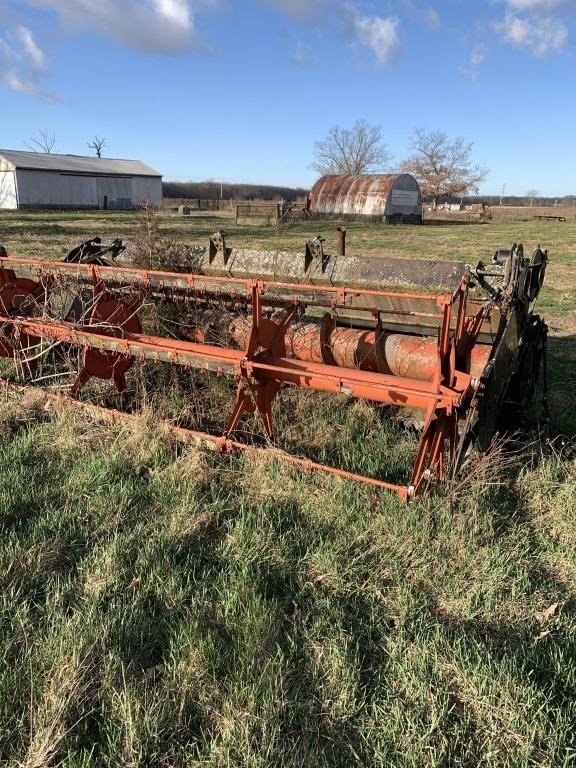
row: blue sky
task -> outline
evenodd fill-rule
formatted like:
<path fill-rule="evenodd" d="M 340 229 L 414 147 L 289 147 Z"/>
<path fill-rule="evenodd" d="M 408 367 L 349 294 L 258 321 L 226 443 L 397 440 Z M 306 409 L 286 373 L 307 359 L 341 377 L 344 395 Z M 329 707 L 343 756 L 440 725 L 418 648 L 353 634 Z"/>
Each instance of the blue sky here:
<path fill-rule="evenodd" d="M 483 193 L 523 194 L 529 189 L 557 196 L 576 193 L 576 119 L 575 80 L 576 0 L 238 0 L 0 0 L 0 148 L 19 148 L 41 129 L 56 133 L 55 152 L 88 154 L 87 142 L 96 134 L 107 138 L 107 156 L 142 159 L 172 180 L 202 179 L 311 186 L 315 174 L 309 170 L 315 140 L 323 139 L 332 125 L 350 127 L 359 117 L 381 126 L 396 166 L 407 156 L 414 127 L 444 130 L 450 137 L 463 136 L 474 142 L 473 159 L 491 169 Z"/>

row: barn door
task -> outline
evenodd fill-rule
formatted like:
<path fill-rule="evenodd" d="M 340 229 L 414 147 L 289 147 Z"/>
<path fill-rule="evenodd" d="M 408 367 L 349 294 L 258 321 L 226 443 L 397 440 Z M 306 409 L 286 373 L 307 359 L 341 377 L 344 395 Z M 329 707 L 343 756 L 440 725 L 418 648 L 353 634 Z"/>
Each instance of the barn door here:
<path fill-rule="evenodd" d="M 97 181 L 99 209 L 124 210 L 130 210 L 132 207 L 132 181 L 131 177 L 98 177 Z"/>

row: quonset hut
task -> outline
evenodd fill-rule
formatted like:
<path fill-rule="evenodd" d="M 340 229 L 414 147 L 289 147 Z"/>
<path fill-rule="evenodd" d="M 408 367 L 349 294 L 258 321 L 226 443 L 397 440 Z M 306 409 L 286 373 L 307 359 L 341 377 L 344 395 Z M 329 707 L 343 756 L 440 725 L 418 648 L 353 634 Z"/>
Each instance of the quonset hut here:
<path fill-rule="evenodd" d="M 422 205 L 420 189 L 417 180 L 410 174 L 366 174 L 364 175 L 329 175 L 321 177 L 315 184 L 310 195 L 310 209 L 313 214 L 332 216 L 356 218 L 368 217 L 381 220 L 387 223 L 422 223 Z"/>
<path fill-rule="evenodd" d="M 140 161 L 29 152 L 0 149 L 0 209 L 37 208 L 83 208 L 125 210 L 137 207 L 146 199 L 151 203 L 157 205 L 162 203 L 162 175 Z"/>

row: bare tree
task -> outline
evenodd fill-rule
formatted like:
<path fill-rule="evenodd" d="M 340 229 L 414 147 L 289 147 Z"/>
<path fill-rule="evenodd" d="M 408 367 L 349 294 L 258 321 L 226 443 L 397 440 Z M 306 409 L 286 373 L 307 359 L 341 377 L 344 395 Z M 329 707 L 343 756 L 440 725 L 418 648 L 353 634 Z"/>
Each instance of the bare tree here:
<path fill-rule="evenodd" d="M 486 166 L 472 164 L 470 158 L 474 143 L 466 141 L 463 137 L 457 137 L 451 141 L 445 132 L 437 130 L 427 131 L 416 129 L 413 135 L 410 147 L 413 153 L 403 162 L 403 170 L 414 175 L 418 180 L 424 197 L 432 197 L 435 210 L 441 195 L 463 195 L 472 191 L 476 193 L 480 185 L 487 177 L 489 172 Z"/>
<path fill-rule="evenodd" d="M 322 175 L 333 174 L 358 174 L 372 172 L 385 168 L 389 163 L 392 157 L 382 139 L 382 130 L 380 126 L 371 126 L 364 120 L 357 120 L 351 130 L 335 126 L 330 129 L 326 138 L 315 143 L 314 152 L 314 161 L 309 165 L 311 169 Z"/>
<path fill-rule="evenodd" d="M 104 137 L 94 136 L 91 142 L 88 142 L 88 147 L 94 150 L 98 158 L 101 158 L 103 150 L 106 145 L 106 141 Z"/>
<path fill-rule="evenodd" d="M 50 133 L 46 130 L 40 130 L 38 135 L 30 138 L 29 142 L 24 142 L 24 145 L 33 152 L 51 154 L 56 142 L 56 137 L 55 133 Z"/>
<path fill-rule="evenodd" d="M 526 191 L 526 197 L 528 197 L 530 201 L 530 207 L 533 207 L 534 203 L 534 199 L 539 196 L 539 191 L 536 189 L 530 189 Z"/>

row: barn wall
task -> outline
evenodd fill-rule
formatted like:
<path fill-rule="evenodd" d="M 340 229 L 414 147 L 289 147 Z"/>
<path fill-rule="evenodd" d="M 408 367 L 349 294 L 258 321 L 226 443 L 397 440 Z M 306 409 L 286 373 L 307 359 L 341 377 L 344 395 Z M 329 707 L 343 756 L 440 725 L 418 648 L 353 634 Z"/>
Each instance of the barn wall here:
<path fill-rule="evenodd" d="M 139 206 L 146 200 L 155 205 L 161 205 L 163 199 L 162 184 L 161 178 L 155 177 L 135 176 L 133 179 L 133 201 L 135 206 Z"/>
<path fill-rule="evenodd" d="M 88 176 L 68 175 L 33 170 L 17 169 L 19 200 L 20 207 L 41 206 L 98 208 L 98 195 L 96 179 Z"/>
<path fill-rule="evenodd" d="M 385 212 L 386 216 L 393 216 L 402 215 L 406 216 L 415 215 L 421 215 L 422 206 L 420 188 L 415 178 L 407 174 L 401 174 L 396 180 L 390 191 L 387 199 Z"/>
<path fill-rule="evenodd" d="M 9 170 L 5 171 L 0 170 L 0 209 L 16 209 L 18 205 L 16 185 L 16 179 L 14 171 Z"/>
<path fill-rule="evenodd" d="M 162 183 L 160 178 L 154 177 L 110 176 L 94 176 L 40 171 L 36 170 L 18 169 L 17 174 L 20 207 L 51 207 L 96 208 L 114 210 L 129 210 L 139 206 L 149 192 L 150 203 L 162 204 Z"/>

